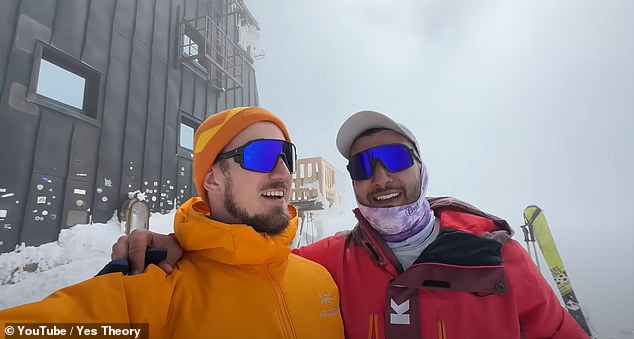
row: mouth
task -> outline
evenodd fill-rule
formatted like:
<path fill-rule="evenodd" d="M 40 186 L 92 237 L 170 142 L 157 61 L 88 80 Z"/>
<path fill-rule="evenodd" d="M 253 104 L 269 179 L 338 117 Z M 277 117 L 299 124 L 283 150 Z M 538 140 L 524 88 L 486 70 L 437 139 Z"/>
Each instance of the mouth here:
<path fill-rule="evenodd" d="M 398 197 L 402 194 L 399 192 L 392 192 L 394 193 L 390 193 L 376 196 L 373 198 L 378 201 L 387 201 Z"/>
<path fill-rule="evenodd" d="M 261 197 L 274 201 L 283 201 L 286 195 L 284 190 L 269 190 L 264 192 L 261 195 Z"/>
<path fill-rule="evenodd" d="M 383 192 L 372 195 L 369 200 L 375 204 L 379 206 L 392 206 L 396 205 L 400 201 L 403 196 L 403 193 L 398 191 L 393 191 L 389 192 Z"/>

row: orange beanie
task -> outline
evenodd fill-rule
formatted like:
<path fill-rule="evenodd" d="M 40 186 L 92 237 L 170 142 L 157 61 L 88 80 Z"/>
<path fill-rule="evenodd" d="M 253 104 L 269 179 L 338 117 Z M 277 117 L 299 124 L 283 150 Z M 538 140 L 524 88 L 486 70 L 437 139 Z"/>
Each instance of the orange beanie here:
<path fill-rule="evenodd" d="M 275 123 L 282 131 L 287 141 L 290 141 L 290 137 L 286 128 L 283 122 L 271 112 L 261 107 L 238 107 L 214 114 L 207 118 L 197 129 L 194 138 L 193 173 L 198 195 L 207 201 L 207 197 L 203 186 L 203 182 L 205 177 L 216 158 L 235 136 L 248 126 L 256 122 L 263 121 L 269 121 Z"/>

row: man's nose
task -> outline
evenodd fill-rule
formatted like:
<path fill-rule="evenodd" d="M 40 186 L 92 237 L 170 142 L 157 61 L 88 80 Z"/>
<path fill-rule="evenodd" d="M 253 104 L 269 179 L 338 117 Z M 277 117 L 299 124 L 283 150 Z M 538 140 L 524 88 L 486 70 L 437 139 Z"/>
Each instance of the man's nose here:
<path fill-rule="evenodd" d="M 373 185 L 378 186 L 384 186 L 392 182 L 393 180 L 390 172 L 385 168 L 383 164 L 379 161 L 380 162 L 377 162 L 375 167 L 371 178 L 370 179 Z"/>
<path fill-rule="evenodd" d="M 282 157 L 285 155 L 281 154 L 278 157 L 276 164 L 271 173 L 271 176 L 274 177 L 279 178 L 290 177 L 290 172 L 285 162 Z"/>

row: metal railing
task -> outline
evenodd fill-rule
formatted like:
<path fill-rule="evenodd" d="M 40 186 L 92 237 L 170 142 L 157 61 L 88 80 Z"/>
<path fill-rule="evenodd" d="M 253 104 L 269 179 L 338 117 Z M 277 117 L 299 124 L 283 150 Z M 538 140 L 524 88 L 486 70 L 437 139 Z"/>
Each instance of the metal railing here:
<path fill-rule="evenodd" d="M 183 21 L 180 26 L 181 31 L 179 36 L 180 46 L 180 56 L 184 61 L 188 61 L 193 64 L 207 74 L 207 80 L 215 81 L 222 85 L 226 79 L 230 79 L 233 83 L 233 87 L 243 87 L 243 69 L 245 61 L 246 52 L 230 38 L 224 30 L 208 16 L 201 16 L 195 18 Z"/>

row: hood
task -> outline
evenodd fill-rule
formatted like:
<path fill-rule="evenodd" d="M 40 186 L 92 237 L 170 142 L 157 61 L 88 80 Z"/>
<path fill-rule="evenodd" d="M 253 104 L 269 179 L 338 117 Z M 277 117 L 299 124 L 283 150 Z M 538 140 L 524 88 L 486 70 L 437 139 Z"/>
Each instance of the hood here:
<path fill-rule="evenodd" d="M 273 262 L 280 262 L 286 259 L 290 252 L 290 244 L 296 233 L 298 222 L 297 209 L 293 206 L 288 204 L 288 210 L 291 216 L 291 220 L 285 230 L 281 233 L 273 236 L 257 232 L 251 227 L 245 224 L 227 224 L 207 218 L 210 213 L 207 204 L 199 197 L 188 199 L 178 210 L 174 219 L 174 231 L 177 239 L 185 252 L 192 252 L 210 259 L 231 265 L 252 265 Z"/>

